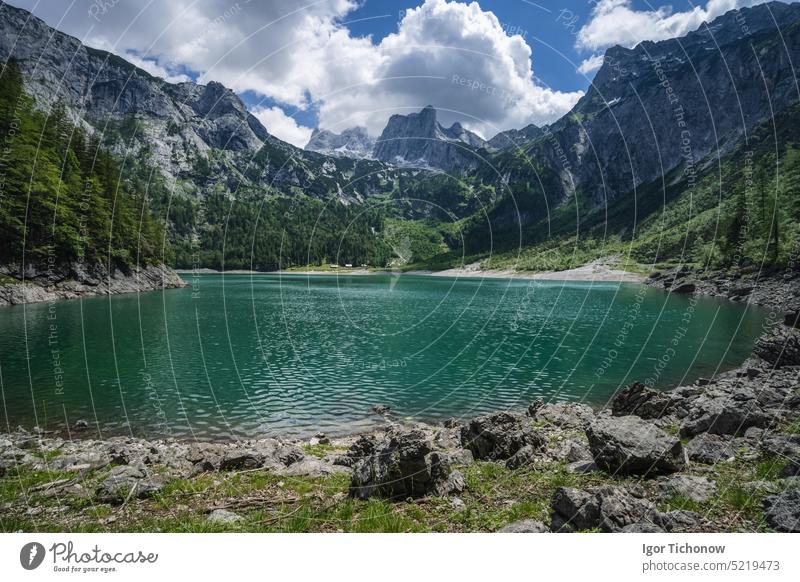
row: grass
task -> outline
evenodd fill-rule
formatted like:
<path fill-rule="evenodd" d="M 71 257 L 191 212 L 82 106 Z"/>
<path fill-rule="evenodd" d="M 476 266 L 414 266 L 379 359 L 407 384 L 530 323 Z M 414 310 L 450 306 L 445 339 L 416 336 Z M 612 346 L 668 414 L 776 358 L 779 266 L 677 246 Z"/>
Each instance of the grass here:
<path fill-rule="evenodd" d="M 613 478 L 603 473 L 579 474 L 568 472 L 562 463 L 540 463 L 512 471 L 500 463 L 477 462 L 457 468 L 464 474 L 467 487 L 458 499 L 432 497 L 410 501 L 358 500 L 348 499 L 349 475 L 340 473 L 324 477 L 284 477 L 262 470 L 221 473 L 205 473 L 190 477 L 162 475 L 167 481 L 163 489 L 152 499 L 134 499 L 123 505 L 98 504 L 90 494 L 105 477 L 109 469 L 71 473 L 33 470 L 25 467 L 13 468 L 0 481 L 0 531 L 87 532 L 99 531 L 140 532 L 445 532 L 494 531 L 512 522 L 528 518 L 548 523 L 552 496 L 557 487 L 585 488 L 603 484 L 639 484 L 655 499 L 658 482 L 627 478 Z M 765 531 L 761 507 L 768 490 L 743 485 L 753 481 L 776 482 L 786 461 L 767 459 L 757 462 L 737 460 L 710 467 L 706 476 L 717 483 L 718 492 L 702 503 L 678 495 L 658 502 L 662 511 L 678 509 L 694 511 L 712 521 L 716 531 Z M 243 518 L 232 524 L 211 523 L 207 516 L 214 508 L 226 508 Z M 83 489 L 43 489 L 43 485 L 70 478 Z M 307 455 L 324 456 L 335 450 L 331 445 L 306 445 Z"/>

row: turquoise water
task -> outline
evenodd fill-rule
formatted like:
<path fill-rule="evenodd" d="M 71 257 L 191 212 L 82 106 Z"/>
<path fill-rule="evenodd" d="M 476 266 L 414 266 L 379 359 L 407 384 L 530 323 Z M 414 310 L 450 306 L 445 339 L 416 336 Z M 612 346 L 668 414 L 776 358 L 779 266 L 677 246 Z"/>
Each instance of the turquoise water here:
<path fill-rule="evenodd" d="M 5 428 L 40 426 L 59 430 L 81 418 L 96 424 L 103 435 L 227 437 L 283 434 L 342 433 L 369 427 L 378 420 L 369 411 L 374 404 L 388 404 L 397 416 L 429 421 L 523 407 L 536 398 L 603 405 L 618 388 L 637 380 L 665 389 L 736 366 L 746 358 L 761 328 L 764 313 L 754 308 L 707 298 L 674 296 L 633 284 L 461 279 L 388 274 L 368 276 L 186 275 L 192 287 L 185 289 L 0 308 L 0 374 Z"/>

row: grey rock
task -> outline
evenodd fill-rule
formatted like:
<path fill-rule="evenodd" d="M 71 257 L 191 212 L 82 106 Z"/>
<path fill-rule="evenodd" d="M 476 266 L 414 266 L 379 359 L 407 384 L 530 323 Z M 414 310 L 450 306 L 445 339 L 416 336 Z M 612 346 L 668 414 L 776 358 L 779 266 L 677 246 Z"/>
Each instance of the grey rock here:
<path fill-rule="evenodd" d="M 657 391 L 637 382 L 617 392 L 611 402 L 612 414 L 616 416 L 627 416 L 634 415 L 644 419 L 657 419 L 674 411 L 675 405 L 674 397 L 667 393 Z"/>
<path fill-rule="evenodd" d="M 537 457 L 538 448 L 530 445 L 526 445 L 520 449 L 506 461 L 506 467 L 510 469 L 518 469 L 533 464 L 533 463 Z"/>
<path fill-rule="evenodd" d="M 77 451 L 73 454 L 63 454 L 50 460 L 47 465 L 52 471 L 78 471 L 99 469 L 108 466 L 111 462 L 111 458 L 106 454 L 100 451 L 88 450 L 83 451 Z"/>
<path fill-rule="evenodd" d="M 335 157 L 344 157 L 358 159 L 371 159 L 376 139 L 369 135 L 364 127 L 347 128 L 339 134 L 326 130 L 315 129 L 305 147 L 306 151 L 312 151 Z"/>
<path fill-rule="evenodd" d="M 437 120 L 437 112 L 433 107 L 427 106 L 420 112 L 407 115 L 395 115 L 391 117 L 375 145 L 373 154 L 376 159 L 394 164 L 428 168 L 436 168 L 447 171 L 463 171 L 479 167 L 481 159 L 470 151 L 486 147 L 486 142 L 475 134 L 465 129 L 457 122 L 449 128 L 443 127 Z"/>
<path fill-rule="evenodd" d="M 800 330 L 780 325 L 776 325 L 768 332 L 760 337 L 753 349 L 754 354 L 776 367 L 789 366 L 796 366 L 800 365 Z"/>
<path fill-rule="evenodd" d="M 728 437 L 712 434 L 702 433 L 693 438 L 686 446 L 687 455 L 691 461 L 712 465 L 730 460 L 735 456 L 732 440 Z"/>
<path fill-rule="evenodd" d="M 776 531 L 797 533 L 800 532 L 800 490 L 794 489 L 780 494 L 767 497 L 764 501 L 764 514 L 767 524 Z"/>
<path fill-rule="evenodd" d="M 129 499 L 150 497 L 158 493 L 163 487 L 163 483 L 159 480 L 148 476 L 143 467 L 139 467 L 126 465 L 113 468 L 102 482 L 96 492 L 96 497 L 99 501 L 111 503 L 120 503 Z"/>
<path fill-rule="evenodd" d="M 703 531 L 709 527 L 708 522 L 701 516 L 694 512 L 686 510 L 673 510 L 668 512 L 659 514 L 656 519 L 657 523 L 666 531 L 672 533 L 683 533 Z"/>
<path fill-rule="evenodd" d="M 589 425 L 586 432 L 595 463 L 602 469 L 611 473 L 643 475 L 654 475 L 679 471 L 684 465 L 683 449 L 680 440 L 636 416 L 599 418 Z"/>
<path fill-rule="evenodd" d="M 451 470 L 446 458 L 439 452 L 435 451 L 432 444 L 421 430 L 390 429 L 369 455 L 355 462 L 349 492 L 350 496 L 359 499 L 366 499 L 373 496 L 395 499 L 422 497 L 430 494 L 441 495 L 449 493 L 454 483 L 449 480 Z"/>
<path fill-rule="evenodd" d="M 571 488 L 559 487 L 554 494 L 551 502 L 552 514 L 552 531 L 568 532 L 598 529 L 605 532 L 620 532 L 624 527 L 643 522 L 654 522 L 658 515 L 654 505 L 629 489 L 604 486 L 582 490 Z"/>
<path fill-rule="evenodd" d="M 738 398 L 730 395 L 709 398 L 701 397 L 693 401 L 690 413 L 683 421 L 679 431 L 682 436 L 692 437 L 701 433 L 708 433 L 726 435 L 732 435 L 743 434 L 749 427 L 767 427 L 774 419 L 773 415 L 764 410 L 755 399 Z"/>
<path fill-rule="evenodd" d="M 74 423 L 73 428 L 73 429 L 78 430 L 84 430 L 89 428 L 89 422 L 83 419 L 79 419 Z"/>
<path fill-rule="evenodd" d="M 444 458 L 452 465 L 468 465 L 474 463 L 474 458 L 471 451 L 468 449 L 458 449 L 454 450 L 449 450 L 441 453 Z"/>
<path fill-rule="evenodd" d="M 464 447 L 471 450 L 475 459 L 486 460 L 497 460 L 508 459 L 526 445 L 541 449 L 546 444 L 543 438 L 531 425 L 531 421 L 526 415 L 504 412 L 478 417 L 469 421 L 461 430 L 461 439 Z"/>
<path fill-rule="evenodd" d="M 565 468 L 568 472 L 578 474 L 588 474 L 599 470 L 598 466 L 593 461 L 582 460 L 584 461 L 577 461 L 567 464 Z"/>
<path fill-rule="evenodd" d="M 660 479 L 658 483 L 659 493 L 662 498 L 667 499 L 678 496 L 700 503 L 704 502 L 716 494 L 717 490 L 716 484 L 705 477 L 679 474 Z"/>
<path fill-rule="evenodd" d="M 550 530 L 545 524 L 540 521 L 529 519 L 523 519 L 509 524 L 498 530 L 498 533 L 546 533 Z"/>
<path fill-rule="evenodd" d="M 378 404 L 373 406 L 372 409 L 373 412 L 380 415 L 386 415 L 390 413 L 391 409 L 389 406 L 385 405 Z"/>

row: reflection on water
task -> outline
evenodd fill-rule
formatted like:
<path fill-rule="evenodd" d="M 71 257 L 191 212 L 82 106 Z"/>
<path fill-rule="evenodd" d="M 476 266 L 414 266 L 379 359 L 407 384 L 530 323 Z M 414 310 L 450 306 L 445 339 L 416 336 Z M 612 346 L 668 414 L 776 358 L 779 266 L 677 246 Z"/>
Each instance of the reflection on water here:
<path fill-rule="evenodd" d="M 528 405 L 535 398 L 584 401 L 602 405 L 620 387 L 638 379 L 666 389 L 737 365 L 747 357 L 765 314 L 756 309 L 712 299 L 673 296 L 632 284 L 456 279 L 402 275 L 348 276 L 204 275 L 194 280 L 194 288 L 0 309 L 0 361 L 5 417 L 11 430 L 17 425 L 59 428 L 80 418 L 97 421 L 104 434 L 119 433 L 141 436 L 216 436 L 353 432 L 377 422 L 369 410 L 375 404 L 388 404 L 397 415 L 430 421 Z"/>

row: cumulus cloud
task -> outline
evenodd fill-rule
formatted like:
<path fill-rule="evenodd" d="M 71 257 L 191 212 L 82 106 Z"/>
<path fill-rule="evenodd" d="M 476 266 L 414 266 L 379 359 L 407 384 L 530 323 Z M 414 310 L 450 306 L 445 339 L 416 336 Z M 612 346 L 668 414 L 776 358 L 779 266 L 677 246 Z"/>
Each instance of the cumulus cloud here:
<path fill-rule="evenodd" d="M 259 106 L 252 109 L 252 113 L 264 126 L 271 134 L 281 139 L 298 147 L 302 148 L 309 142 L 313 129 L 298 124 L 295 118 L 289 116 L 279 107 L 265 107 Z"/>
<path fill-rule="evenodd" d="M 233 4 L 225 0 L 176 0 L 143 4 L 132 0 L 102 3 L 103 10 L 90 11 L 72 4 L 18 0 L 18 4 L 88 43 L 130 58 L 132 51 L 139 66 L 166 78 L 176 78 L 170 71 L 195 71 L 200 82 L 217 80 L 238 92 L 251 91 L 281 105 L 318 111 L 321 127 L 337 130 L 361 124 L 377 135 L 392 113 L 418 110 L 430 103 L 440 109 L 444 124 L 457 121 L 486 135 L 531 123 L 549 123 L 569 110 L 582 93 L 563 93 L 534 82 L 531 48 L 520 35 L 507 34 L 494 14 L 483 10 L 477 2 L 467 3 L 444 0 L 426 0 L 422 5 L 405 13 L 396 31 L 377 43 L 370 37 L 352 36 L 344 21 L 357 6 L 358 0 L 316 0 L 300 3 L 293 0 L 241 0 Z M 301 139 L 305 129 L 282 117 L 271 107 L 260 112 L 295 140 Z"/>
<path fill-rule="evenodd" d="M 593 9 L 590 21 L 579 30 L 576 44 L 578 48 L 594 51 L 616 45 L 631 47 L 645 40 L 657 41 L 682 36 L 699 27 L 702 23 L 713 19 L 733 9 L 748 7 L 765 2 L 767 0 L 708 0 L 704 6 L 699 5 L 685 11 L 674 11 L 671 5 L 665 5 L 649 10 L 637 10 L 633 8 L 631 0 L 600 0 Z M 591 65 L 590 60 L 585 61 L 587 67 Z"/>
<path fill-rule="evenodd" d="M 584 60 L 578 67 L 577 71 L 582 74 L 587 75 L 599 69 L 602 65 L 604 61 L 604 55 L 600 54 L 596 54 Z"/>

